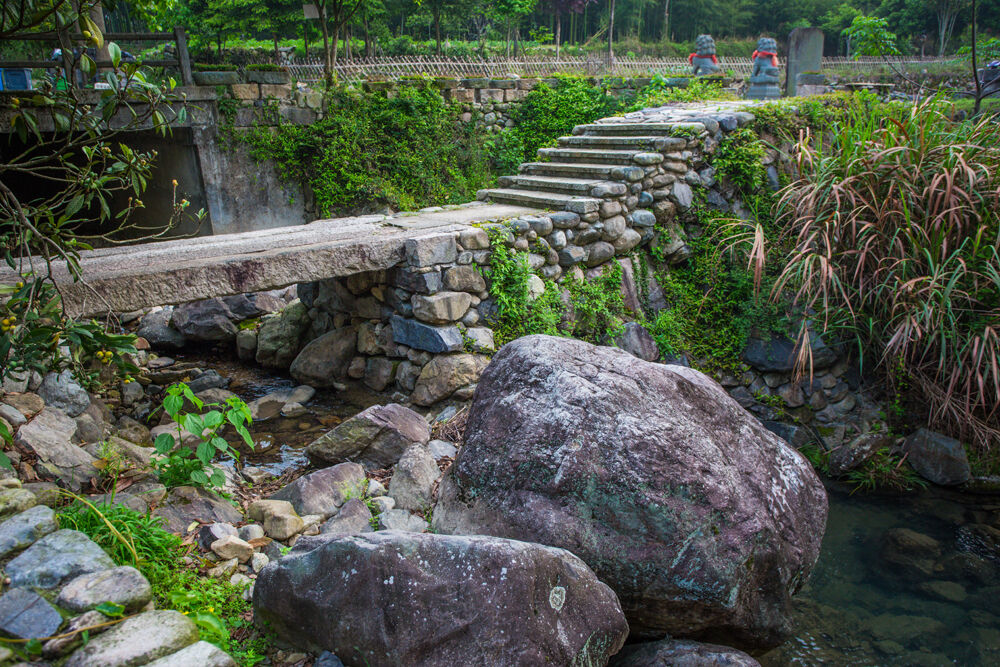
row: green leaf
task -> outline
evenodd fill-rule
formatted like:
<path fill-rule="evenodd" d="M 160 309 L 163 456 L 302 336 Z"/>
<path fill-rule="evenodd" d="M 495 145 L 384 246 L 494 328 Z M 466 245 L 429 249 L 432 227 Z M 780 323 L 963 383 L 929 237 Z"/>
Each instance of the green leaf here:
<path fill-rule="evenodd" d="M 167 454 L 175 447 L 176 443 L 175 439 L 168 433 L 162 433 L 154 440 L 154 447 L 159 454 Z"/>
<path fill-rule="evenodd" d="M 117 44 L 113 42 L 108 42 L 108 50 L 113 64 L 116 69 L 119 66 L 121 58 L 121 49 Z"/>
<path fill-rule="evenodd" d="M 5 453 L 0 452 L 0 467 L 5 468 L 12 471 L 14 470 L 12 463 Z"/>
<path fill-rule="evenodd" d="M 181 396 L 173 395 L 169 395 L 164 399 L 163 404 L 164 410 L 174 419 L 183 406 L 184 400 Z"/>
<path fill-rule="evenodd" d="M 215 454 L 215 448 L 210 442 L 202 442 L 197 445 L 196 454 L 197 458 L 205 464 L 210 463 Z"/>
<path fill-rule="evenodd" d="M 225 452 L 229 449 L 229 445 L 227 441 L 221 437 L 217 436 L 210 439 L 210 443 L 219 453 Z"/>
<path fill-rule="evenodd" d="M 99 612 L 111 618 L 119 618 L 124 614 L 125 608 L 123 605 L 114 602 L 106 601 L 95 607 L 94 610 Z"/>
<path fill-rule="evenodd" d="M 202 415 L 202 421 L 205 427 L 210 429 L 214 429 L 224 423 L 224 415 L 219 411 L 213 410 Z"/>
<path fill-rule="evenodd" d="M 192 413 L 183 415 L 180 422 L 184 429 L 190 433 L 199 437 L 200 437 L 205 430 L 205 426 L 200 416 Z"/>
<path fill-rule="evenodd" d="M 225 475 L 222 470 L 218 468 L 214 468 L 212 473 L 210 479 L 212 486 L 217 487 L 223 487 L 226 481 Z"/>
<path fill-rule="evenodd" d="M 193 470 L 190 475 L 191 480 L 198 485 L 204 486 L 209 483 L 209 479 L 207 475 L 201 470 Z"/>
<path fill-rule="evenodd" d="M 38 638 L 32 638 L 24 645 L 26 654 L 27 653 L 30 655 L 41 655 L 42 651 L 42 644 Z"/>

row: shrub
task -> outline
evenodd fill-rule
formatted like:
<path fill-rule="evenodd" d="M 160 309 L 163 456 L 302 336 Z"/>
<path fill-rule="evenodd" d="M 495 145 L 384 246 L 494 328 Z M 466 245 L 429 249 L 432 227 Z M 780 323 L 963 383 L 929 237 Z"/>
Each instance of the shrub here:
<path fill-rule="evenodd" d="M 808 136 L 797 146 L 799 179 L 784 190 L 777 210 L 794 247 L 771 293 L 777 300 L 790 293 L 803 313 L 817 313 L 813 320 L 823 331 L 853 341 L 860 355 L 894 389 L 904 380 L 926 410 L 928 424 L 986 449 L 1000 443 L 997 415 L 1000 410 L 1000 229 L 997 210 L 1000 187 L 1000 127 L 987 121 L 956 124 L 948 119 L 946 106 L 935 99 L 917 105 L 901 119 L 874 117 L 850 111 L 821 142 Z M 810 368 L 809 328 L 805 320 L 800 330 L 798 368 L 803 372 Z"/>

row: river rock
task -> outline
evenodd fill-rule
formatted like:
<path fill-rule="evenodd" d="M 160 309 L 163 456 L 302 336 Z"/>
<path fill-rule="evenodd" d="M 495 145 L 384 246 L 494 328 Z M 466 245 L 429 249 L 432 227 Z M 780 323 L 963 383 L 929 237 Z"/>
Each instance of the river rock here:
<path fill-rule="evenodd" d="M 306 454 L 316 463 L 340 462 L 346 459 L 357 460 L 370 468 L 384 468 L 394 465 L 409 445 L 415 442 L 426 444 L 430 438 L 430 429 L 425 419 L 414 411 L 401 405 L 393 404 L 372 406 L 344 422 L 306 446 Z"/>
<path fill-rule="evenodd" d="M 154 510 L 154 514 L 164 519 L 166 530 L 176 533 L 185 533 L 192 522 L 207 523 L 221 522 L 234 524 L 242 521 L 242 513 L 230 503 L 202 488 L 190 486 L 180 486 L 171 490 L 163 503 Z"/>
<path fill-rule="evenodd" d="M 84 574 L 70 581 L 60 592 L 57 602 L 60 606 L 77 613 L 85 612 L 96 607 L 104 602 L 110 602 L 121 604 L 129 614 L 145 607 L 152 598 L 151 586 L 144 576 L 134 567 L 122 566 L 106 570 Z"/>
<path fill-rule="evenodd" d="M 9 636 L 23 639 L 48 637 L 55 634 L 63 620 L 58 610 L 42 597 L 30 589 L 14 587 L 0 596 L 0 631 Z"/>
<path fill-rule="evenodd" d="M 269 498 L 289 501 L 299 515 L 319 515 L 325 518 L 334 515 L 341 506 L 351 498 L 363 498 L 366 480 L 364 468 L 358 463 L 341 463 L 303 476 L 290 483 Z"/>
<path fill-rule="evenodd" d="M 7 564 L 5 571 L 13 587 L 22 586 L 49 589 L 53 588 L 70 579 L 83 574 L 112 568 L 116 565 L 103 550 L 83 533 L 73 530 L 61 529 L 43 537 Z"/>
<path fill-rule="evenodd" d="M 216 646 L 205 641 L 199 641 L 177 652 L 149 663 L 145 667 L 236 667 L 235 661 L 227 654 Z"/>
<path fill-rule="evenodd" d="M 0 558 L 5 558 L 13 553 L 29 546 L 42 537 L 55 531 L 57 526 L 53 509 L 42 505 L 38 505 L 19 513 L 0 524 Z"/>
<path fill-rule="evenodd" d="M 971 475 L 970 465 L 964 448 L 958 440 L 923 428 L 921 428 L 904 440 L 902 447 L 911 466 L 924 478 L 936 484 L 949 486 L 962 484 L 970 479 Z"/>
<path fill-rule="evenodd" d="M 773 336 L 769 338 L 751 337 L 743 354 L 744 360 L 755 369 L 762 372 L 781 373 L 787 373 L 793 371 L 795 367 L 796 349 L 796 342 L 786 336 Z M 812 347 L 813 363 L 813 369 L 818 371 L 832 366 L 837 360 L 838 356 L 835 350 L 825 344 L 821 336 L 813 333 L 810 337 Z"/>
<path fill-rule="evenodd" d="M 861 435 L 835 448 L 830 452 L 829 461 L 830 475 L 841 476 L 859 467 L 875 454 L 878 450 L 893 445 L 893 439 L 885 432 L 870 432 Z"/>
<path fill-rule="evenodd" d="M 92 639 L 83 647 L 71 655 L 63 667 L 91 667 L 98 665 L 105 667 L 130 667 L 134 665 L 144 665 L 156 659 L 170 655 L 198 641 L 198 628 L 186 615 L 172 610 L 155 610 L 127 619 L 106 632 Z"/>
<path fill-rule="evenodd" d="M 310 323 L 307 307 L 298 300 L 294 300 L 277 315 L 264 319 L 256 338 L 256 361 L 266 367 L 287 369 L 295 358 L 300 346 L 300 342 Z"/>
<path fill-rule="evenodd" d="M 746 653 L 726 646 L 707 644 L 686 640 L 677 640 L 668 639 L 658 642 L 628 645 L 609 663 L 613 667 L 760 667 L 760 663 Z"/>
<path fill-rule="evenodd" d="M 17 445 L 35 454 L 39 458 L 36 467 L 46 475 L 56 478 L 61 484 L 74 491 L 79 491 L 98 471 L 95 465 L 97 460 L 71 441 L 77 429 L 77 423 L 61 410 L 51 407 L 46 407 L 28 423 L 20 428 L 15 439 Z"/>
<path fill-rule="evenodd" d="M 791 597 L 807 579 L 818 555 L 827 515 L 827 494 L 807 461 L 745 411 L 713 380 L 690 368 L 647 363 L 617 348 L 597 347 L 581 341 L 538 335 L 521 338 L 501 348 L 482 376 L 471 407 L 463 446 L 440 487 L 433 528 L 444 533 L 495 535 L 567 548 L 582 558 L 619 595 L 634 637 L 661 638 L 665 633 L 709 639 L 724 636 L 737 646 L 761 649 L 778 645 L 788 633 Z"/>
<path fill-rule="evenodd" d="M 424 533 L 429 527 L 428 522 L 419 516 L 413 514 L 407 510 L 390 508 L 383 511 L 378 515 L 380 530 L 398 531 L 418 533 Z"/>
<path fill-rule="evenodd" d="M 23 512 L 36 505 L 38 501 L 37 497 L 28 489 L 13 487 L 15 488 L 8 488 L 0 489 L 0 520 L 3 520 Z"/>
<path fill-rule="evenodd" d="M 175 349 L 182 349 L 186 342 L 184 336 L 170 325 L 173 313 L 173 305 L 154 310 L 142 317 L 137 335 L 147 340 L 153 348 L 160 349 L 164 348 Z"/>
<path fill-rule="evenodd" d="M 250 519 L 261 523 L 267 536 L 273 539 L 283 541 L 302 531 L 305 527 L 305 522 L 295 511 L 291 503 L 283 500 L 259 500 L 254 502 L 249 506 L 247 511 Z"/>
<path fill-rule="evenodd" d="M 233 314 L 222 300 L 218 298 L 213 298 L 204 300 L 182 304 L 174 308 L 170 324 L 189 341 L 214 343 L 234 340 L 238 329 L 233 322 L 235 318 Z"/>
<path fill-rule="evenodd" d="M 298 381 L 313 387 L 330 387 L 347 376 L 347 371 L 355 351 L 357 339 L 357 327 L 345 327 L 325 333 L 307 344 L 295 358 L 288 372 Z"/>
<path fill-rule="evenodd" d="M 880 551 L 882 559 L 889 565 L 889 569 L 894 573 L 901 576 L 919 580 L 924 579 L 933 573 L 936 559 L 941 555 L 941 544 L 934 538 L 907 528 L 900 527 L 889 530 L 884 534 Z"/>
<path fill-rule="evenodd" d="M 432 493 L 434 484 L 441 474 L 434 458 L 424 444 L 415 444 L 406 449 L 396 466 L 387 491 L 395 501 L 395 506 L 404 509 L 423 511 L 432 505 Z"/>
<path fill-rule="evenodd" d="M 46 374 L 41 385 L 38 390 L 38 394 L 45 402 L 47 406 L 61 410 L 70 417 L 76 417 L 85 411 L 90 404 L 90 398 L 87 392 L 75 379 L 69 369 L 58 373 L 53 372 Z"/>
<path fill-rule="evenodd" d="M 350 535 L 372 532 L 373 529 L 371 525 L 372 514 L 365 502 L 357 498 L 352 498 L 346 502 L 337 514 L 321 526 L 320 532 L 325 534 Z"/>
<path fill-rule="evenodd" d="M 411 399 L 416 405 L 428 406 L 448 398 L 458 389 L 477 382 L 480 375 L 489 362 L 487 357 L 475 354 L 455 354 L 434 357 L 430 362 L 424 365 L 417 379 Z"/>
<path fill-rule="evenodd" d="M 348 665 L 392 666 L 469 665 L 601 665 L 621 647 L 629 629 L 614 594 L 579 558 L 561 549 L 485 536 L 466 537 L 390 532 L 380 532 L 350 537 L 323 536 L 302 539 L 286 557 L 265 567 L 258 577 L 253 598 L 256 620 L 288 642 L 315 652 L 331 650 Z M 337 614 L 316 613 L 323 609 L 337 609 Z"/>
<path fill-rule="evenodd" d="M 637 322 L 629 322 L 624 325 L 624 330 L 615 342 L 617 346 L 635 356 L 646 361 L 656 361 L 661 355 L 654 339 L 647 329 Z"/>

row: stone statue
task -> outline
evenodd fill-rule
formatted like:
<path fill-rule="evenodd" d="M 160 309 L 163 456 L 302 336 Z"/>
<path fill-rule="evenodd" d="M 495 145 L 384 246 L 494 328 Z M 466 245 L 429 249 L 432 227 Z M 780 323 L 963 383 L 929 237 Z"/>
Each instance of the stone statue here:
<path fill-rule="evenodd" d="M 692 73 L 696 76 L 704 76 L 716 74 L 720 72 L 716 55 L 716 48 L 714 40 L 711 35 L 703 34 L 697 36 L 695 43 L 696 47 L 696 52 L 689 55 L 689 62 L 692 66 Z"/>
<path fill-rule="evenodd" d="M 749 86 L 744 96 L 750 99 L 776 99 L 780 97 L 779 65 L 777 55 L 777 43 L 775 39 L 767 37 L 763 37 L 758 40 L 757 48 L 752 55 L 753 65 L 752 75 L 748 78 Z"/>

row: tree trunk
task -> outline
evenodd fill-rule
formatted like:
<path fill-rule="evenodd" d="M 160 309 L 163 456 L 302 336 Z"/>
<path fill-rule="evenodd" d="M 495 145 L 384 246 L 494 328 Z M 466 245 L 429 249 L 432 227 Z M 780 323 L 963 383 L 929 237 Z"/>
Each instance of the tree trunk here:
<path fill-rule="evenodd" d="M 365 58 L 371 58 L 371 46 L 369 26 L 367 12 L 365 12 L 362 17 L 364 32 L 364 43 L 365 41 L 364 54 Z"/>
<path fill-rule="evenodd" d="M 332 59 L 332 66 L 336 67 L 338 60 L 338 54 L 341 31 L 341 27 L 339 23 L 339 16 L 335 16 L 335 30 L 333 42 Z"/>
<path fill-rule="evenodd" d="M 333 72 L 331 58 L 331 52 L 328 19 L 326 4 L 321 4 L 320 21 L 324 47 L 324 79 L 328 90 L 333 86 Z"/>
<path fill-rule="evenodd" d="M 309 55 L 309 27 L 307 23 L 303 22 L 303 29 L 305 58 L 308 59 Z"/>
<path fill-rule="evenodd" d="M 432 14 L 435 32 L 436 48 L 436 55 L 441 56 L 441 41 L 440 14 L 441 8 L 439 3 L 435 2 L 432 6 Z"/>
<path fill-rule="evenodd" d="M 278 43 L 278 35 L 276 29 L 273 33 L 273 44 L 274 54 L 276 62 L 280 62 L 279 58 Z"/>
<path fill-rule="evenodd" d="M 555 33 L 556 55 L 556 59 L 558 60 L 560 56 L 561 28 L 561 13 L 558 7 L 555 11 Z"/>
<path fill-rule="evenodd" d="M 664 19 L 662 37 L 662 41 L 665 43 L 669 42 L 669 32 L 670 10 L 670 0 L 664 0 Z"/>
<path fill-rule="evenodd" d="M 608 31 L 608 65 L 610 68 L 614 61 L 613 43 L 614 29 L 615 0 L 610 0 L 609 24 Z"/>
<path fill-rule="evenodd" d="M 975 84 L 974 115 L 979 115 L 982 97 L 982 83 L 978 75 L 977 46 L 978 31 L 977 26 L 977 0 L 972 0 L 971 38 L 972 42 L 971 49 L 971 58 L 972 68 Z"/>

